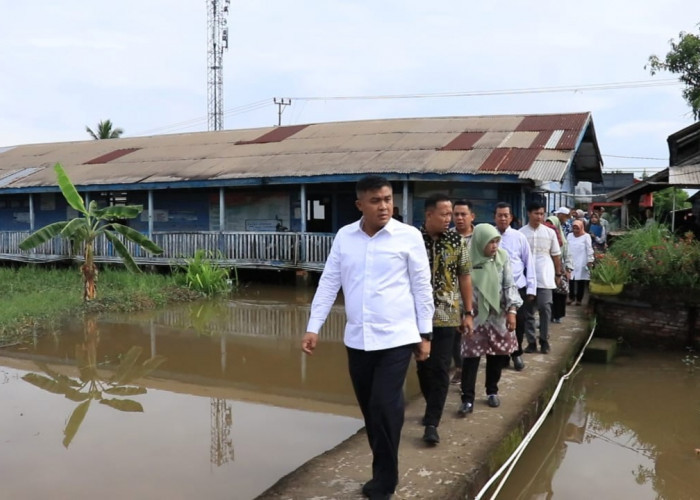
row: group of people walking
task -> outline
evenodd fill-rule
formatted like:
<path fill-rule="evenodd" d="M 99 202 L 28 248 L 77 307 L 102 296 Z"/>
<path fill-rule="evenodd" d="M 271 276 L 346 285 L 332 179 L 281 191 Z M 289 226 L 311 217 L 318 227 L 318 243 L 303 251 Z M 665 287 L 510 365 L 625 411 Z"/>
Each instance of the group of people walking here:
<path fill-rule="evenodd" d="M 434 446 L 440 442 L 438 430 L 449 391 L 451 363 L 456 360 L 461 397 L 458 416 L 465 417 L 474 411 L 477 373 L 481 358 L 486 357 L 485 401 L 490 408 L 501 406 L 498 387 L 502 371 L 512 359 L 515 370 L 524 370 L 523 352 L 551 352 L 549 329 L 554 291 L 561 287 L 571 270 L 565 267 L 562 236 L 545 224 L 545 207 L 536 201 L 528 205 L 528 224 L 517 230 L 511 226 L 514 214 L 509 203 L 497 203 L 492 223 L 472 224 L 475 217 L 471 203 L 461 200 L 453 203 L 447 195 L 435 194 L 425 200 L 425 223 L 418 229 L 393 218 L 393 194 L 390 182 L 382 176 L 366 176 L 356 184 L 357 207 L 362 214 L 361 219 L 338 230 L 312 303 L 307 330 L 302 341 L 302 351 L 313 355 L 317 345 L 319 331 L 339 291 L 343 291 L 347 320 L 344 335 L 351 381 L 364 418 L 368 440 L 373 455 L 371 479 L 361 488 L 364 495 L 372 499 L 390 498 L 398 484 L 398 449 L 404 418 L 403 386 L 411 357 L 415 357 L 420 388 L 425 402 L 423 441 Z"/>

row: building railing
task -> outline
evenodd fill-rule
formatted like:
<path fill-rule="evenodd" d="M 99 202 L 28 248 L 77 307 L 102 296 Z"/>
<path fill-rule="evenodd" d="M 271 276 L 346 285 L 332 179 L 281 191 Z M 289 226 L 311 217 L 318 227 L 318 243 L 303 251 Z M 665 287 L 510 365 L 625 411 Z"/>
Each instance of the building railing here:
<path fill-rule="evenodd" d="M 179 264 L 194 256 L 197 250 L 204 250 L 208 257 L 222 264 L 239 267 L 323 270 L 335 234 L 325 233 L 265 232 L 154 232 L 152 240 L 164 250 L 162 255 L 152 255 L 134 243 L 122 240 L 137 263 L 152 265 L 168 265 Z M 55 238 L 32 250 L 24 251 L 19 249 L 19 243 L 29 235 L 29 231 L 0 231 L 0 259 L 30 262 L 47 262 L 63 260 L 81 260 L 83 255 L 81 249 L 74 249 L 68 240 Z M 109 240 L 102 236 L 94 242 L 95 262 L 117 262 L 121 260 Z"/>

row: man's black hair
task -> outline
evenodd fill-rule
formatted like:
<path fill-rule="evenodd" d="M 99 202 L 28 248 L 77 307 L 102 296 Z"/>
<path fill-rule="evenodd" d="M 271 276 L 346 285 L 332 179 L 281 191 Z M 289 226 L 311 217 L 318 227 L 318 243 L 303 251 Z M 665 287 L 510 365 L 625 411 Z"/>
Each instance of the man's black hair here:
<path fill-rule="evenodd" d="M 388 179 L 382 176 L 376 175 L 369 175 L 362 178 L 357 182 L 356 187 L 356 193 L 358 197 L 362 194 L 368 191 L 376 191 L 386 187 L 392 188 L 391 184 Z"/>
<path fill-rule="evenodd" d="M 509 209 L 509 213 L 513 216 L 513 209 L 510 203 L 506 202 L 499 202 L 495 205 L 494 214 L 495 214 L 498 209 L 505 209 L 505 208 Z"/>
<path fill-rule="evenodd" d="M 534 211 L 536 211 L 545 207 L 543 203 L 537 200 L 532 200 L 534 201 L 529 202 L 527 206 L 527 211 L 528 213 Z"/>
<path fill-rule="evenodd" d="M 453 204 L 455 207 L 459 205 L 466 206 L 469 208 L 470 212 L 474 211 L 473 210 L 473 206 L 472 202 L 469 201 L 464 199 L 457 199 Z"/>
<path fill-rule="evenodd" d="M 446 202 L 451 202 L 450 198 L 446 195 L 441 193 L 437 193 L 430 196 L 425 200 L 424 207 L 426 211 L 436 208 L 438 203 L 448 201 Z"/>

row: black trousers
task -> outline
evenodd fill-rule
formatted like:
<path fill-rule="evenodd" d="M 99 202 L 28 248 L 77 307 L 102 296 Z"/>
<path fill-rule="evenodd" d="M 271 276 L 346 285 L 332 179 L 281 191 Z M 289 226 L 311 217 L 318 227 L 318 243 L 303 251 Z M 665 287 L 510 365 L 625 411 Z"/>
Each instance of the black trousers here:
<path fill-rule="evenodd" d="M 462 335 L 460 331 L 455 328 L 453 344 L 452 358 L 454 367 L 461 370 L 462 361 L 461 350 L 461 345 Z"/>
<path fill-rule="evenodd" d="M 398 450 L 404 418 L 404 397 L 403 388 L 409 364 L 415 345 L 410 344 L 405 346 L 375 351 L 366 351 L 347 348 L 349 373 L 357 400 L 364 418 L 369 444 L 373 454 L 372 469 L 373 478 L 385 493 L 393 493 L 398 483 Z"/>
<path fill-rule="evenodd" d="M 552 306 L 551 311 L 552 319 L 560 319 L 566 316 L 566 308 L 567 294 L 552 293 Z"/>
<path fill-rule="evenodd" d="M 578 302 L 582 301 L 586 290 L 589 284 L 589 280 L 570 280 L 569 300 L 575 300 Z"/>
<path fill-rule="evenodd" d="M 442 415 L 449 388 L 449 371 L 456 327 L 433 327 L 433 338 L 431 345 L 430 357 L 424 361 L 417 362 L 417 372 L 421 391 L 426 403 L 424 418 L 424 424 L 438 426 Z"/>
<path fill-rule="evenodd" d="M 462 368 L 461 391 L 461 398 L 463 403 L 468 402 L 473 404 L 475 399 L 475 387 L 479 365 L 481 357 L 470 357 L 463 359 Z M 509 359 L 509 355 L 486 355 L 486 376 L 485 387 L 487 395 L 498 394 L 498 382 L 500 381 L 502 370 L 508 363 Z"/>
<path fill-rule="evenodd" d="M 523 305 L 517 310 L 516 317 L 516 330 L 515 330 L 517 342 L 517 350 L 512 353 L 510 357 L 522 356 L 523 352 L 522 347 L 525 331 L 526 310 L 525 303 L 527 295 L 526 292 L 527 287 L 521 287 L 518 291 L 523 301 Z"/>

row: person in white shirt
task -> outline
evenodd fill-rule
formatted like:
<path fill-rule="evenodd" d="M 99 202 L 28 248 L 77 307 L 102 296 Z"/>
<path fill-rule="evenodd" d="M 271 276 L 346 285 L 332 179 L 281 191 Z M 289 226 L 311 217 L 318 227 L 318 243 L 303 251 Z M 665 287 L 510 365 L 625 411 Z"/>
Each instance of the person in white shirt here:
<path fill-rule="evenodd" d="M 495 225 L 501 236 L 501 241 L 499 247 L 507 252 L 510 260 L 514 282 L 523 301 L 523 305 L 518 308 L 516 318 L 516 336 L 518 349 L 511 354 L 511 356 L 515 370 L 520 372 L 525 366 L 522 357 L 523 352 L 522 345 L 524 337 L 526 317 L 526 302 L 534 302 L 537 292 L 537 282 L 535 265 L 527 239 L 521 232 L 511 227 L 513 219 L 512 205 L 505 202 L 498 202 L 496 206 L 494 215 Z"/>
<path fill-rule="evenodd" d="M 549 325 L 551 318 L 551 310 L 553 290 L 559 286 L 563 272 L 563 268 L 561 260 L 561 252 L 556 233 L 543 224 L 545 217 L 545 206 L 536 200 L 527 205 L 528 219 L 528 224 L 519 229 L 527 238 L 535 263 L 537 279 L 537 289 L 536 302 L 525 302 L 526 312 L 525 335 L 529 345 L 523 351 L 527 353 L 537 352 L 537 345 L 535 335 L 535 305 L 539 313 L 539 331 L 540 349 L 543 354 L 550 353 L 549 332 Z"/>
<path fill-rule="evenodd" d="M 398 483 L 398 449 L 404 418 L 403 387 L 412 352 L 418 361 L 425 361 L 430 355 L 434 306 L 429 263 L 423 239 L 419 230 L 392 218 L 393 192 L 388 179 L 378 176 L 368 176 L 358 180 L 356 205 L 362 214 L 361 219 L 340 229 L 334 240 L 312 304 L 307 330 L 302 341 L 302 351 L 311 356 L 317 346 L 318 334 L 341 288 L 344 296 L 347 321 L 344 334 L 344 342 L 347 348 L 349 371 L 356 397 L 364 417 L 369 444 L 373 454 L 372 477 L 362 488 L 363 495 L 377 499 L 390 498 Z"/>

